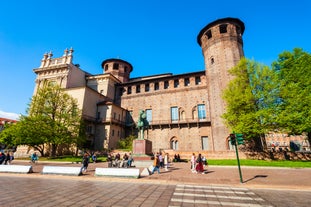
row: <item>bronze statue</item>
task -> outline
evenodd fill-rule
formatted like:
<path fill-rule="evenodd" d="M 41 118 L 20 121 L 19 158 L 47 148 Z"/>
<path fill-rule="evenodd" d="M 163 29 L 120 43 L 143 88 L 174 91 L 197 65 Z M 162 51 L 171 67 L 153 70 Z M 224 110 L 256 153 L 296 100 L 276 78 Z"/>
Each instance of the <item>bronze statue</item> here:
<path fill-rule="evenodd" d="M 147 120 L 145 111 L 144 110 L 140 110 L 139 115 L 138 121 L 137 123 L 137 127 L 139 131 L 140 136 L 139 134 L 138 139 L 144 139 L 144 130 L 148 128 L 149 124 Z"/>

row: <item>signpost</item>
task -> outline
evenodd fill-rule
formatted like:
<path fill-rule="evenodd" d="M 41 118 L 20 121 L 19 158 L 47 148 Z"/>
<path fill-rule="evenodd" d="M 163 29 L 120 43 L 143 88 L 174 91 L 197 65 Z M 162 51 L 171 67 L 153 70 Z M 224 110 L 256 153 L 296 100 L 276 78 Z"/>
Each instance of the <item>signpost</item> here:
<path fill-rule="evenodd" d="M 229 135 L 230 139 L 231 145 L 234 145 L 235 147 L 236 154 L 238 166 L 239 174 L 240 178 L 240 182 L 243 183 L 242 173 L 241 170 L 239 158 L 237 145 L 244 144 L 244 139 L 243 134 L 235 134 L 233 131 L 233 133 Z"/>

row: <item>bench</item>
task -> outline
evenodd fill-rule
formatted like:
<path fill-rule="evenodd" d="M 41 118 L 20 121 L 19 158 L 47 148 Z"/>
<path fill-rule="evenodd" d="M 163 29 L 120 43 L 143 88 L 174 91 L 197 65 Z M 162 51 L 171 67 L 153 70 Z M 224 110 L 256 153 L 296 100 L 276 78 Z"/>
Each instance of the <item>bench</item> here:
<path fill-rule="evenodd" d="M 31 164 L 30 166 L 22 165 L 0 165 L 0 172 L 3 173 L 25 173 L 23 174 L 31 173 L 33 172 Z"/>
<path fill-rule="evenodd" d="M 135 178 L 139 178 L 139 169 L 137 168 L 96 168 L 95 171 L 95 176 L 101 176 L 118 177 Z"/>
<path fill-rule="evenodd" d="M 74 175 L 78 176 L 82 174 L 81 169 L 81 167 L 68 167 L 52 166 L 44 166 L 42 172 L 42 174 L 46 174 L 63 175 Z"/>

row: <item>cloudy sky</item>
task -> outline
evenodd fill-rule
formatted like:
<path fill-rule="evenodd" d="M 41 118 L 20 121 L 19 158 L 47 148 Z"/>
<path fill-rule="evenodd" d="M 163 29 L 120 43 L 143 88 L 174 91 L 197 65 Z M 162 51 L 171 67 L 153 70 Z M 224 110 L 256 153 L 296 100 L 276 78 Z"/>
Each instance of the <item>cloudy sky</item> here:
<path fill-rule="evenodd" d="M 0 117 L 11 118 L 15 119 L 19 114 L 25 114 L 33 92 L 36 78 L 33 69 L 38 68 L 44 53 L 51 51 L 56 58 L 62 56 L 65 49 L 71 47 L 75 50 L 73 63 L 79 64 L 82 69 L 92 74 L 102 74 L 101 63 L 104 59 L 115 58 L 120 58 L 131 63 L 134 68 L 131 77 L 145 76 L 169 72 L 176 74 L 204 70 L 204 63 L 201 49 L 196 41 L 197 36 L 201 29 L 209 23 L 220 18 L 231 17 L 242 19 L 246 28 L 243 36 L 245 56 L 250 59 L 269 65 L 285 50 L 292 51 L 294 47 L 299 47 L 306 51 L 311 53 L 311 42 L 309 37 L 311 32 L 310 22 L 311 16 L 311 1 L 307 0 L 292 1 L 288 0 L 272 0 L 250 1 L 243 0 L 229 1 L 193 0 L 189 1 L 183 0 L 149 0 L 116 0 L 112 1 L 104 0 L 65 0 L 42 1 L 38 0 L 27 1 L 12 0 L 0 2 L 0 60 L 1 82 L 2 89 L 0 95 Z"/>

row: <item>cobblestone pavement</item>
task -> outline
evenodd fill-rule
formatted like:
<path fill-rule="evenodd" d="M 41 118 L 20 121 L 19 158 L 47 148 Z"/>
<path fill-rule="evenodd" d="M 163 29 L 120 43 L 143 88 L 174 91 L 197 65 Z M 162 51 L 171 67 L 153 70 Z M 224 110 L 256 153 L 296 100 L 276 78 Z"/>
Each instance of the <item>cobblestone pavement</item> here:
<path fill-rule="evenodd" d="M 146 207 L 159 206 L 157 207 L 195 206 L 267 206 L 272 206 L 270 203 L 251 191 L 245 188 L 211 186 L 163 184 L 112 182 L 102 182 L 105 180 L 83 180 L 79 179 L 41 178 L 37 178 L 1 176 L 0 182 L 5 184 L 2 188 L 1 197 L 0 195 L 1 206 L 13 206 L 18 207 L 27 206 L 36 207 L 34 206 L 47 207 L 80 206 L 99 207 L 109 206 L 118 207 L 132 207 L 137 206 Z"/>
<path fill-rule="evenodd" d="M 254 168 L 242 167 L 243 183 L 240 183 L 239 175 L 237 167 L 223 167 L 209 166 L 206 170 L 205 174 L 195 174 L 191 172 L 189 163 L 172 163 L 167 173 L 161 169 L 161 173 L 148 176 L 137 179 L 101 177 L 94 176 L 95 168 L 107 167 L 107 163 L 100 163 L 90 164 L 87 172 L 81 176 L 72 176 L 46 175 L 40 174 L 44 165 L 61 166 L 81 166 L 81 164 L 63 163 L 50 163 L 40 162 L 33 165 L 34 172 L 29 174 L 18 174 L 0 173 L 1 192 L 0 197 L 0 206 L 71 206 L 95 206 L 99 207 L 108 206 L 122 207 L 123 206 L 169 206 L 171 207 L 180 206 L 277 206 L 260 195 L 268 196 L 264 193 L 268 188 L 271 192 L 275 192 L 287 190 L 302 191 L 304 196 L 311 195 L 311 169 L 267 168 Z M 28 165 L 31 163 L 14 161 L 14 164 Z M 282 194 L 275 194 L 286 196 L 286 192 Z"/>

